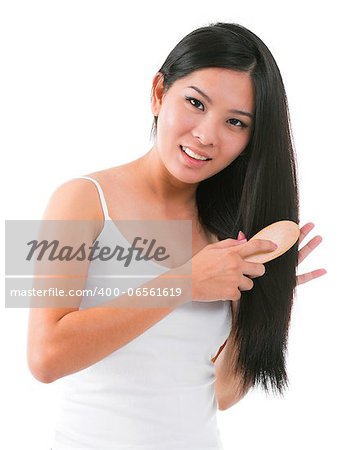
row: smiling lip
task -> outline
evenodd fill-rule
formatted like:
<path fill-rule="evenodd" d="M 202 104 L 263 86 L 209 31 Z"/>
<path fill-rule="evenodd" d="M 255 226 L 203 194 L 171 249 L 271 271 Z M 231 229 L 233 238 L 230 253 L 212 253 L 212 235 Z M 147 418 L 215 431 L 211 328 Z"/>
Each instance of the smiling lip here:
<path fill-rule="evenodd" d="M 188 148 L 195 153 L 200 156 L 205 157 L 209 159 L 213 159 L 210 156 L 202 152 L 201 152 L 197 149 L 196 149 L 193 147 L 186 145 L 180 146 L 181 148 L 183 147 Z"/>
<path fill-rule="evenodd" d="M 207 164 L 211 160 L 201 160 L 195 159 L 186 154 L 182 149 L 181 145 L 180 148 L 181 155 L 185 163 L 190 167 L 196 168 L 201 167 L 202 167 Z"/>

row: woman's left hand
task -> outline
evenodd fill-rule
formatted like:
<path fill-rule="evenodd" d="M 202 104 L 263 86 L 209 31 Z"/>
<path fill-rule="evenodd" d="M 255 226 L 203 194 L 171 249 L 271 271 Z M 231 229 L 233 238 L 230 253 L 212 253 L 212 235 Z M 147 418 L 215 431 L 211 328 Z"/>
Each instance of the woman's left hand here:
<path fill-rule="evenodd" d="M 318 235 L 313 238 L 303 247 L 299 250 L 298 255 L 298 265 L 322 242 L 322 237 Z M 317 269 L 307 273 L 303 274 L 297 276 L 297 285 L 305 283 L 321 276 L 328 272 L 323 268 L 320 269 Z M 300 235 L 299 239 L 298 244 L 300 244 L 308 234 L 315 226 L 313 223 L 309 222 L 303 226 L 300 230 Z"/>
<path fill-rule="evenodd" d="M 298 255 L 298 265 L 322 242 L 322 237 L 318 235 L 311 239 L 304 247 L 299 250 Z M 327 272 L 324 268 L 320 268 L 297 276 L 297 281 L 296 286 L 307 282 L 317 278 L 327 273 Z M 300 229 L 300 235 L 298 243 L 299 244 L 303 241 L 310 231 L 314 228 L 315 224 L 309 222 Z M 241 239 L 245 238 L 244 232 L 240 231 L 237 239 Z"/>

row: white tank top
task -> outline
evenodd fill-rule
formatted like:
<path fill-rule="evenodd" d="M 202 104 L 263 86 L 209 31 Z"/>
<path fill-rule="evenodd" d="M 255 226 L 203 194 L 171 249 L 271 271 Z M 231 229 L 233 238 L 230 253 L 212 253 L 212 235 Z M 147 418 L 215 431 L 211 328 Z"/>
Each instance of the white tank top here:
<path fill-rule="evenodd" d="M 199 302 L 191 301 L 178 307 L 143 333 L 92 366 L 57 380 L 61 398 L 52 450 L 88 449 L 102 450 L 223 450 L 217 423 L 217 402 L 214 389 L 215 377 L 215 367 L 211 360 L 229 335 L 232 321 L 230 301 Z M 97 239 L 100 246 L 113 246 L 113 242 L 126 247 L 131 246 L 110 217 L 102 189 L 97 181 L 89 177 L 80 177 L 92 181 L 97 187 L 105 219 L 104 226 Z M 99 269 L 100 262 L 96 259 L 90 262 L 86 289 L 92 289 L 96 282 L 99 288 L 100 279 L 94 276 Z M 137 261 L 158 275 L 169 269 L 150 261 Z M 79 309 L 92 306 L 88 297 L 84 297 Z M 120 263 L 113 257 L 109 269 L 110 276 L 112 264 Z M 102 283 L 105 288 L 110 278 L 104 277 Z"/>

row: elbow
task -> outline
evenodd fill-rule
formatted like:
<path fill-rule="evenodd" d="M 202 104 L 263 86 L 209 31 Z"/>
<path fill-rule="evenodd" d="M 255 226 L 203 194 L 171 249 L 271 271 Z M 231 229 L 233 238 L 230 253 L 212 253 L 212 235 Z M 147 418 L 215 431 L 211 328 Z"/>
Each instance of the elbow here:
<path fill-rule="evenodd" d="M 217 400 L 218 410 L 223 411 L 224 411 L 230 408 L 240 401 L 247 393 L 249 389 L 246 392 L 239 394 L 235 392 L 229 395 L 220 397 L 217 397 Z"/>
<path fill-rule="evenodd" d="M 223 411 L 229 409 L 245 397 L 250 390 L 254 386 L 251 384 L 243 389 L 241 388 L 239 382 L 231 384 L 233 386 L 228 386 L 224 389 L 222 385 L 216 383 L 215 391 L 217 400 L 218 410 Z"/>
<path fill-rule="evenodd" d="M 37 380 L 42 383 L 48 384 L 53 382 L 56 378 L 52 377 L 51 373 L 40 366 L 39 367 L 35 366 L 29 365 L 29 368 L 31 373 L 34 377 Z"/>
<path fill-rule="evenodd" d="M 223 411 L 224 411 L 232 407 L 236 402 L 237 401 L 223 401 L 225 400 L 219 401 L 218 399 L 218 410 Z"/>
<path fill-rule="evenodd" d="M 56 370 L 54 370 L 54 366 L 52 363 L 52 359 L 42 355 L 28 355 L 28 366 L 31 373 L 35 379 L 42 383 L 48 384 L 53 382 L 59 378 L 56 374 Z"/>
<path fill-rule="evenodd" d="M 226 411 L 224 410 L 228 409 L 225 405 L 224 403 L 220 402 L 218 402 L 218 408 L 216 408 L 220 411 Z"/>
<path fill-rule="evenodd" d="M 218 402 L 218 410 L 223 411 L 224 411 L 230 408 L 237 403 L 243 398 L 241 396 L 240 398 L 236 398 L 231 400 Z"/>

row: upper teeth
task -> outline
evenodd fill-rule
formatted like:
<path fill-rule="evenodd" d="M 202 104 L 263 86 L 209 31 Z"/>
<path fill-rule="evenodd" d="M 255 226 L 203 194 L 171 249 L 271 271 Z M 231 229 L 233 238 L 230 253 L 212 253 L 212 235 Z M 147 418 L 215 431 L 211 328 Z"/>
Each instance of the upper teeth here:
<path fill-rule="evenodd" d="M 187 147 L 182 146 L 182 150 L 186 153 L 191 157 L 195 159 L 202 160 L 206 160 L 209 158 L 201 156 L 195 153 Z"/>

